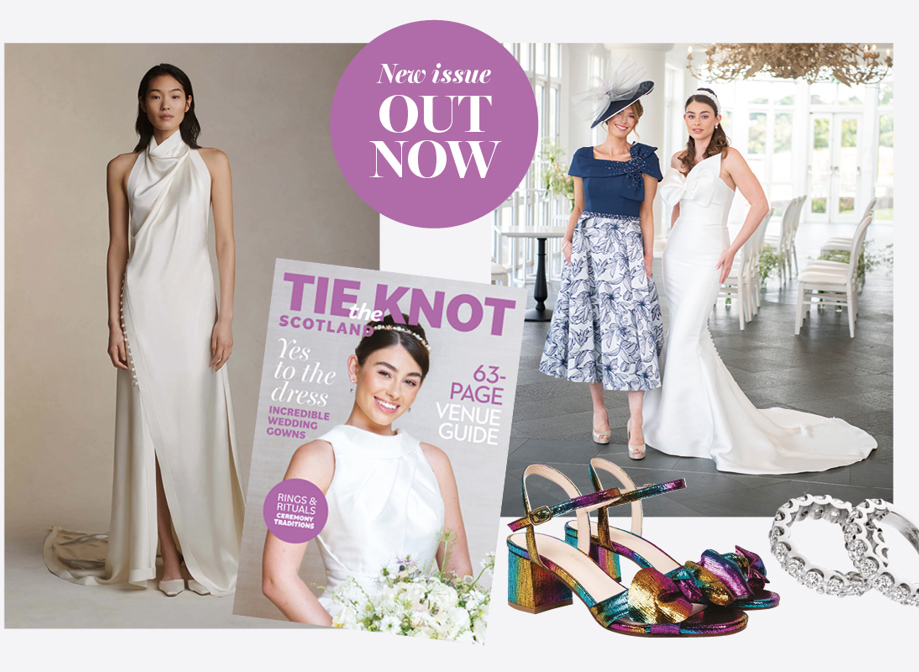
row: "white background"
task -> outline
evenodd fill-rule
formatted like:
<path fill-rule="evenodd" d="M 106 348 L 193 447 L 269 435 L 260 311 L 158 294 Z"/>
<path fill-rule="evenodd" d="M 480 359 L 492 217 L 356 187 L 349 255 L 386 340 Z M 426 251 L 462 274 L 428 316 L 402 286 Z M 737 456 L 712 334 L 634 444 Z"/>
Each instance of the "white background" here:
<path fill-rule="evenodd" d="M 124 667 L 130 669 L 315 669 L 450 670 L 520 668 L 529 670 L 674 668 L 799 669 L 915 669 L 915 637 L 919 630 L 919 609 L 899 606 L 876 594 L 842 600 L 816 595 L 793 582 L 763 553 L 783 602 L 777 610 L 752 614 L 747 631 L 728 637 L 689 641 L 640 639 L 602 631 L 580 604 L 533 617 L 506 608 L 503 589 L 504 559 L 500 553 L 488 642 L 484 648 L 353 632 L 316 630 L 238 631 L 2 631 L 3 667 Z M 914 42 L 915 4 L 903 2 L 779 2 L 737 3 L 653 1 L 607 2 L 503 2 L 472 0 L 456 3 L 360 1 L 238 4 L 207 2 L 151 3 L 113 2 L 4 3 L 0 20 L 3 42 L 366 42 L 387 29 L 415 20 L 444 19 L 467 23 L 504 42 L 773 42 L 778 41 L 893 42 L 898 72 L 919 72 Z M 917 278 L 911 251 L 917 243 L 907 188 L 917 177 L 914 160 L 917 145 L 915 76 L 905 76 L 897 92 L 897 164 L 900 222 L 896 231 L 895 488 L 897 505 L 919 521 L 919 496 L 914 383 L 917 371 L 913 334 L 919 323 L 906 291 Z M 645 526 L 649 537 L 677 557 L 692 557 L 704 548 L 728 549 L 733 542 L 765 552 L 768 519 L 698 519 L 650 519 Z M 450 253 L 427 236 L 407 237 L 397 249 L 402 259 Z M 243 80 L 238 95 L 259 95 Z M 88 89 L 85 104 L 93 107 L 93 89 Z"/>

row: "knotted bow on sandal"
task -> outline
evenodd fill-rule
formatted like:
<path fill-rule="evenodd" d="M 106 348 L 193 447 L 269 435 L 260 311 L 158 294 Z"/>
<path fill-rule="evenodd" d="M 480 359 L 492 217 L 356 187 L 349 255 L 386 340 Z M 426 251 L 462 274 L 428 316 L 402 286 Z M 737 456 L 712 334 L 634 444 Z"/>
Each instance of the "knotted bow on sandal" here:
<path fill-rule="evenodd" d="M 779 605 L 779 594 L 764 589 L 767 582 L 765 565 L 759 556 L 738 546 L 736 552 L 721 554 L 709 549 L 703 553 L 698 563 L 689 561 L 682 565 L 662 550 L 642 537 L 643 516 L 640 497 L 627 499 L 630 493 L 646 492 L 651 495 L 683 488 L 686 484 L 681 479 L 679 487 L 664 488 L 667 484 L 637 488 L 621 467 L 601 458 L 594 458 L 588 467 L 594 489 L 603 490 L 597 470 L 604 470 L 615 476 L 621 482 L 623 498 L 597 509 L 598 517 L 597 523 L 576 521 L 566 524 L 566 542 L 570 545 L 581 545 L 580 530 L 590 530 L 589 554 L 612 578 L 619 579 L 621 575 L 618 556 L 624 556 L 644 568 L 654 568 L 671 579 L 690 602 L 705 603 L 742 609 L 765 609 Z M 610 526 L 607 507 L 632 501 L 631 532 Z"/>
<path fill-rule="evenodd" d="M 588 511 L 640 499 L 676 487 L 676 482 L 622 492 L 616 488 L 583 495 L 569 479 L 553 468 L 543 465 L 532 465 L 524 471 L 522 489 L 525 516 L 508 524 L 513 532 L 507 539 L 509 555 L 508 580 L 508 600 L 511 607 L 534 614 L 571 604 L 573 592 L 586 605 L 601 626 L 612 631 L 641 636 L 709 636 L 729 634 L 742 630 L 748 621 L 746 615 L 735 609 L 707 608 L 686 599 L 676 582 L 653 567 L 645 568 L 638 573 L 628 589 L 611 576 L 589 556 L 592 543 L 589 534 L 572 545 L 549 535 L 536 533 L 535 528 L 559 515 L 574 512 L 582 529 L 589 525 Z M 550 506 L 531 508 L 525 480 L 532 475 L 539 475 L 561 486 L 571 499 Z"/>

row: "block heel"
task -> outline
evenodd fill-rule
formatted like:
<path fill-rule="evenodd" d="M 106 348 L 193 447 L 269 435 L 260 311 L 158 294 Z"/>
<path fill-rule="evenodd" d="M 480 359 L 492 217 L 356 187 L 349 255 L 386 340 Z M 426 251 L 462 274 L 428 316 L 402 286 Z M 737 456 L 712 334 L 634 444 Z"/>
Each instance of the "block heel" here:
<path fill-rule="evenodd" d="M 593 543 L 590 546 L 588 555 L 607 575 L 616 580 L 621 580 L 621 569 L 618 554 L 612 550 Z M 571 546 L 577 547 L 578 543 L 576 530 L 569 526 L 566 526 L 565 533 L 565 542 Z"/>
<path fill-rule="evenodd" d="M 508 604 L 515 609 L 535 614 L 572 604 L 572 591 L 549 572 L 509 548 L 508 581 Z"/>

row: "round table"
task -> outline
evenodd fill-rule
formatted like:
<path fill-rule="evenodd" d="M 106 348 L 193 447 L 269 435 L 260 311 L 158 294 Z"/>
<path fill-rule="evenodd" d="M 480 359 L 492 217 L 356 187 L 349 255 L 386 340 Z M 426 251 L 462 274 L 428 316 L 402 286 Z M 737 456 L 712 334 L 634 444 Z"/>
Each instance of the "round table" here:
<path fill-rule="evenodd" d="M 546 243 L 548 238 L 563 238 L 568 226 L 548 227 L 537 227 L 513 226 L 500 228 L 501 235 L 511 238 L 536 238 L 538 243 L 537 258 L 537 265 L 534 290 L 534 298 L 536 302 L 536 308 L 525 312 L 525 321 L 543 322 L 552 320 L 552 310 L 545 308 L 545 301 L 548 297 L 548 287 L 546 273 Z"/>

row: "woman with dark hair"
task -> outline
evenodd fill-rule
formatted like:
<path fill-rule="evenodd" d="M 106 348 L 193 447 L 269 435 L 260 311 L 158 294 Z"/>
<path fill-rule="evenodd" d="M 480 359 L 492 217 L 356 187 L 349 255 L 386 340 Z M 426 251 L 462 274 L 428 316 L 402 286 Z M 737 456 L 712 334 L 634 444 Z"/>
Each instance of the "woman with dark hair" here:
<path fill-rule="evenodd" d="M 298 478 L 312 482 L 326 494 L 329 512 L 326 525 L 316 539 L 327 578 L 326 589 L 332 589 L 349 579 L 355 579 L 364 591 L 372 592 L 381 568 L 398 558 L 408 557 L 422 565 L 436 563 L 446 573 L 454 572 L 459 578 L 473 574 L 456 485 L 450 461 L 443 451 L 392 427 L 393 422 L 410 410 L 429 370 L 430 348 L 423 327 L 398 323 L 389 315 L 382 322 L 371 322 L 372 334 L 364 337 L 346 363 L 355 399 L 347 421 L 295 451 L 284 479 Z M 337 607 L 327 593 L 317 599 L 298 574 L 307 543 L 295 544 L 283 542 L 268 531 L 263 554 L 263 593 L 292 621 L 330 626 Z"/>
<path fill-rule="evenodd" d="M 192 149 L 200 149 L 196 139 L 200 133 L 200 125 L 195 114 L 195 103 L 190 79 L 182 70 L 175 66 L 163 63 L 153 67 L 145 73 L 138 88 L 138 111 L 135 128 L 139 138 L 132 154 L 123 156 L 133 156 L 146 150 L 158 130 L 173 111 L 168 106 L 168 97 L 183 104 L 184 112 L 180 120 L 175 122 L 184 143 Z M 172 78 L 172 82 L 167 79 L 163 80 L 167 86 L 178 85 L 171 89 L 172 94 L 161 98 L 161 92 L 154 80 L 161 77 Z M 167 103 L 163 110 L 163 114 L 159 114 L 156 105 L 161 102 Z M 158 124 L 154 124 L 154 118 L 150 115 L 151 109 L 161 120 Z M 211 150 L 204 153 L 213 153 L 220 150 Z"/>
<path fill-rule="evenodd" d="M 541 372 L 571 381 L 588 383 L 593 405 L 592 439 L 598 444 L 609 444 L 611 433 L 603 389 L 627 391 L 630 416 L 627 428 L 628 455 L 633 459 L 642 459 L 645 453 L 642 409 L 644 392 L 661 385 L 658 358 L 664 337 L 658 295 L 652 276 L 654 230 L 653 202 L 661 172 L 654 146 L 628 142 L 644 110 L 639 99 L 652 91 L 653 81 L 641 81 L 635 65 L 627 62 L 595 93 L 600 100 L 599 113 L 591 127 L 604 123 L 608 135 L 602 145 L 583 147 L 575 152 L 569 172 L 574 179 L 574 206 L 562 245 L 565 261 L 559 293 L 539 368 Z"/>
<path fill-rule="evenodd" d="M 722 127 L 721 104 L 712 89 L 700 88 L 687 98 L 684 117 L 689 134 L 687 148 L 672 156 L 671 167 L 660 186 L 663 201 L 673 207 L 672 230 L 664 253 L 663 270 L 669 313 L 669 331 L 662 356 L 663 386 L 646 395 L 646 436 L 649 445 L 674 456 L 713 458 L 718 470 L 751 474 L 775 474 L 825 470 L 863 460 L 877 445 L 875 440 L 863 431 L 840 420 L 781 408 L 758 411 L 743 393 L 719 357 L 706 324 L 721 285 L 730 272 L 736 254 L 770 209 L 763 189 L 741 154 L 730 145 Z M 726 222 L 736 188 L 751 205 L 743 225 L 731 242 Z"/>
<path fill-rule="evenodd" d="M 235 264 L 230 169 L 227 157 L 221 150 L 200 148 L 191 82 L 182 69 L 164 63 L 151 68 L 139 83 L 136 128 L 140 138 L 135 150 L 109 162 L 107 182 L 110 236 L 107 263 L 109 335 L 108 354 L 118 371 L 113 506 L 107 548 L 98 544 L 98 535 L 88 538 L 54 529 L 46 544 L 46 563 L 55 574 L 82 583 L 131 583 L 139 586 L 156 577 L 157 545 L 163 561 L 159 589 L 174 597 L 186 587 L 200 594 L 227 595 L 235 590 L 244 501 L 240 484 L 235 429 L 226 365 L 231 353 Z M 207 246 L 208 216 L 213 208 L 220 287 L 219 311 Z M 79 548 L 95 544 L 96 566 L 88 565 Z"/>

